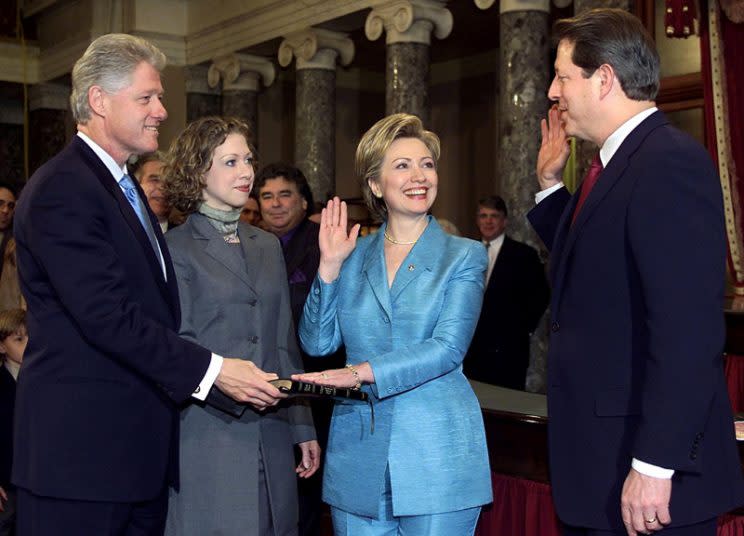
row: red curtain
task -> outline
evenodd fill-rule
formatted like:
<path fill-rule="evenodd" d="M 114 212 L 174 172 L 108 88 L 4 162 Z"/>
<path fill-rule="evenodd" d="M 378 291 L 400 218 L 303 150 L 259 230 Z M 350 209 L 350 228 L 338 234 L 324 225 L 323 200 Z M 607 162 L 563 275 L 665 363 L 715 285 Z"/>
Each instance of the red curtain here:
<path fill-rule="evenodd" d="M 717 536 L 744 536 L 744 516 L 725 515 L 719 517 L 718 521 Z"/>
<path fill-rule="evenodd" d="M 484 507 L 476 532 L 476 536 L 492 536 L 509 535 L 532 536 L 560 536 L 560 526 L 554 509 L 549 485 L 524 479 L 492 473 L 492 483 L 494 500 L 493 504 Z"/>
<path fill-rule="evenodd" d="M 744 294 L 744 223 L 744 187 L 741 183 L 744 178 L 744 129 L 740 128 L 744 113 L 744 56 L 741 52 L 741 45 L 744 41 L 744 23 L 733 22 L 721 9 L 718 0 L 701 1 L 700 18 L 700 31 L 707 145 L 718 167 L 724 193 L 729 247 L 729 265 L 735 289 L 739 295 Z"/>
<path fill-rule="evenodd" d="M 484 507 L 475 534 L 477 536 L 557 536 L 561 535 L 560 525 L 554 509 L 549 485 L 547 484 L 495 473 L 491 473 L 494 500 L 493 504 Z M 744 536 L 744 516 L 724 515 L 718 518 L 717 536 Z"/>
<path fill-rule="evenodd" d="M 736 413 L 744 413 L 744 356 L 728 354 L 725 361 L 725 376 L 731 401 L 733 411 Z"/>

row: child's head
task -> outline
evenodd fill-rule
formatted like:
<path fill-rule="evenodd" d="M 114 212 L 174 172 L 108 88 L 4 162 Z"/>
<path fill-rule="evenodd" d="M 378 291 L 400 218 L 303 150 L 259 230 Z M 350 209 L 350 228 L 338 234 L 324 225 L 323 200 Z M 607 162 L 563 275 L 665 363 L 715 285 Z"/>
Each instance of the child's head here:
<path fill-rule="evenodd" d="M 0 311 L 0 352 L 6 358 L 18 364 L 21 363 L 23 355 L 28 339 L 25 321 L 25 311 L 21 309 L 10 309 L 8 310 Z"/>

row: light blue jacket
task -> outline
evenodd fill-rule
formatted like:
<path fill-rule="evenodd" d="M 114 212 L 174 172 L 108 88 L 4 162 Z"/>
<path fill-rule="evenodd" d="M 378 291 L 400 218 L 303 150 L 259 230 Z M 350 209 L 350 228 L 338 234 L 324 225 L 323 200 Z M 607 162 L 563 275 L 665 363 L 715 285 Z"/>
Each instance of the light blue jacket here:
<path fill-rule="evenodd" d="M 372 432 L 371 407 L 362 403 L 337 403 L 334 411 L 327 452 L 324 480 L 324 501 L 347 512 L 376 518 L 387 467 L 389 471 L 394 515 L 421 515 L 461 510 L 490 502 L 492 498 L 487 450 L 481 411 L 477 400 L 460 366 L 479 318 L 487 260 L 485 249 L 477 242 L 445 234 L 433 217 L 427 227 L 401 266 L 390 289 L 388 285 L 383 251 L 385 226 L 376 234 L 360 239 L 335 282 L 327 284 L 316 278 L 306 303 L 299 330 L 302 347 L 311 355 L 328 355 L 344 343 L 350 364 L 370 361 L 377 383 L 366 387 L 374 406 L 374 428 Z"/>

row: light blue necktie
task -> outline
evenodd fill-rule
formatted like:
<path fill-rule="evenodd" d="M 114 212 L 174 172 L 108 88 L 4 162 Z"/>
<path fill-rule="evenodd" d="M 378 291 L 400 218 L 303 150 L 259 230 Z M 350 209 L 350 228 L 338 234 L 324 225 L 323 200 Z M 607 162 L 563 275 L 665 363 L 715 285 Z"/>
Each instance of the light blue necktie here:
<path fill-rule="evenodd" d="M 154 231 L 145 207 L 137 192 L 136 188 L 131 177 L 126 173 L 119 183 L 127 199 L 134 210 L 144 229 L 162 269 L 163 268 L 160 251 Z"/>

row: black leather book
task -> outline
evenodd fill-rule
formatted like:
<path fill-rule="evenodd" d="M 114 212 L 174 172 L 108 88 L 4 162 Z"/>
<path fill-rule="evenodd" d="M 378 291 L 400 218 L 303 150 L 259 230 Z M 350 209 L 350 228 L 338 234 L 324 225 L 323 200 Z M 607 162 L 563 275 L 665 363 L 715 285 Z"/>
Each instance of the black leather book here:
<path fill-rule="evenodd" d="M 269 382 L 279 389 L 279 390 L 292 396 L 304 396 L 328 398 L 339 398 L 350 399 L 360 401 L 367 401 L 368 397 L 367 393 L 359 390 L 322 385 L 288 379 L 277 379 Z"/>

